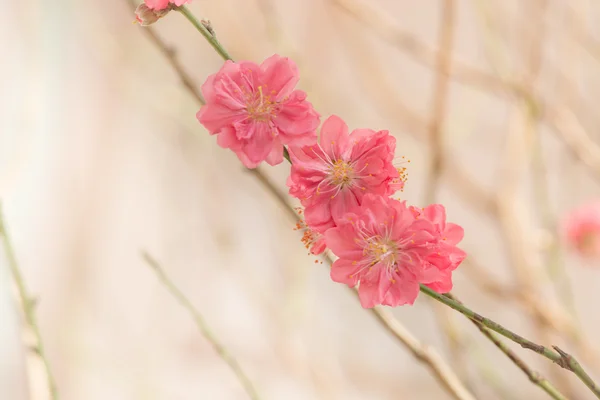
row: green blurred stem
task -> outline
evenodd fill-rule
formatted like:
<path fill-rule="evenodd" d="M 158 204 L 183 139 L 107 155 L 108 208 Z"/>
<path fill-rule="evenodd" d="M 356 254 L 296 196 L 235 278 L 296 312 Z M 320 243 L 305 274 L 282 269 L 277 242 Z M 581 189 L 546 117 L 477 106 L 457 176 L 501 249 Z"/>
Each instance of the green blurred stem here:
<path fill-rule="evenodd" d="M 11 273 L 16 284 L 23 310 L 26 322 L 29 326 L 33 333 L 36 341 L 35 350 L 41 359 L 46 373 L 49 390 L 52 400 L 58 400 L 59 398 L 56 382 L 53 376 L 51 368 L 44 347 L 42 338 L 35 314 L 35 301 L 28 293 L 15 256 L 14 248 L 10 239 L 8 233 L 4 220 L 1 204 L 0 205 L 0 234 L 3 246 Z"/>
<path fill-rule="evenodd" d="M 600 388 L 585 371 L 576 359 L 556 346 L 553 346 L 554 351 L 542 345 L 533 342 L 511 331 L 499 324 L 473 311 L 467 307 L 446 295 L 440 294 L 421 284 L 420 288 L 421 292 L 448 306 L 461 313 L 470 319 L 502 335 L 518 344 L 522 347 L 535 352 L 549 359 L 563 368 L 572 372 L 593 392 L 596 397 L 600 399 Z"/>
<path fill-rule="evenodd" d="M 254 386 L 237 361 L 219 341 L 208 325 L 204 318 L 182 291 L 171 280 L 157 261 L 147 253 L 143 252 L 142 256 L 145 261 L 154 271 L 159 279 L 182 307 L 188 311 L 194 320 L 203 337 L 209 342 L 220 357 L 230 368 L 236 376 L 244 388 L 249 397 L 253 400 L 261 400 Z"/>
<path fill-rule="evenodd" d="M 229 54 L 216 38 L 190 11 L 186 6 L 180 6 L 175 8 L 175 9 L 183 14 L 192 24 L 205 38 L 209 43 L 221 57 L 225 60 L 233 60 Z"/>

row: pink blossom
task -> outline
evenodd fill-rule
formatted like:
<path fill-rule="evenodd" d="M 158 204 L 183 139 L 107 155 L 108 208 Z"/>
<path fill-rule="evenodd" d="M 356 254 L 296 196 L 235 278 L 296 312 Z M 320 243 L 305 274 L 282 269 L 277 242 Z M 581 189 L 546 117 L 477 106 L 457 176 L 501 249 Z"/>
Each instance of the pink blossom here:
<path fill-rule="evenodd" d="M 372 194 L 366 194 L 362 200 L 362 204 L 339 220 L 336 227 L 329 229 L 325 234 L 327 245 L 339 259 L 335 261 L 331 269 L 331 277 L 336 282 L 344 283 L 351 287 L 358 285 L 358 289 L 361 305 L 367 309 L 379 304 L 394 306 L 414 303 L 419 291 L 419 284 L 423 283 L 435 290 L 444 290 L 451 285 L 451 273 L 464 258 L 464 253 L 454 246 L 462 238 L 462 229 L 455 225 L 446 223 L 443 206 L 439 205 L 430 206 L 423 210 L 408 208 L 404 202 Z"/>
<path fill-rule="evenodd" d="M 582 205 L 570 212 L 566 217 L 563 224 L 564 235 L 569 245 L 582 256 L 586 258 L 600 258 L 600 202 L 596 201 Z"/>
<path fill-rule="evenodd" d="M 263 161 L 275 166 L 283 161 L 283 145 L 303 146 L 314 143 L 320 116 L 306 99 L 306 94 L 302 91 L 294 89 L 299 79 L 299 73 L 296 64 L 287 58 L 274 55 L 264 61 L 260 66 L 252 62 L 237 62 L 227 61 L 217 73 L 208 77 L 202 88 L 206 103 L 197 114 L 197 118 L 211 134 L 218 134 L 217 142 L 221 147 L 232 149 L 247 168 L 254 168 Z"/>
<path fill-rule="evenodd" d="M 446 293 L 451 291 L 452 287 L 452 273 L 460 264 L 466 256 L 466 252 L 455 246 L 463 239 L 464 233 L 463 228 L 456 224 L 446 222 L 446 215 L 445 208 L 439 204 L 428 205 L 425 209 L 420 209 L 410 206 L 411 210 L 417 219 L 424 219 L 432 223 L 434 227 L 437 240 L 436 249 L 439 251 L 431 252 L 425 259 L 423 265 L 424 269 L 420 282 L 424 284 L 439 293 Z"/>
<path fill-rule="evenodd" d="M 366 193 L 388 196 L 403 186 L 399 172 L 393 165 L 395 146 L 395 138 L 386 131 L 375 131 L 368 129 L 357 129 L 350 133 L 344 121 L 336 116 L 331 116 L 322 125 L 319 143 L 302 147 L 289 147 L 292 162 L 291 173 L 287 183 L 290 195 L 299 199 L 305 207 L 305 216 L 307 224 L 316 231 L 324 233 L 348 212 L 360 204 Z"/>
<path fill-rule="evenodd" d="M 145 3 L 148 8 L 155 10 L 161 10 L 165 9 L 171 4 L 178 6 L 191 2 L 191 0 L 144 0 Z"/>

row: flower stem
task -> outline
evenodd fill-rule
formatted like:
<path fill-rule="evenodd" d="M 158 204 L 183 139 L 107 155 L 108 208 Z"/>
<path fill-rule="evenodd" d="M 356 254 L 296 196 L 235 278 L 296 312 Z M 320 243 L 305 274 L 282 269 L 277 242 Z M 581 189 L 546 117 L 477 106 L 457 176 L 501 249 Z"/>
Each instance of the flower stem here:
<path fill-rule="evenodd" d="M 292 163 L 292 162 L 287 148 L 284 146 L 283 152 L 283 156 L 291 165 Z"/>
<path fill-rule="evenodd" d="M 463 314 L 470 319 L 504 336 L 525 348 L 533 351 L 549 359 L 563 368 L 572 372 L 593 392 L 596 397 L 600 399 L 600 388 L 585 371 L 576 359 L 556 346 L 553 346 L 554 351 L 542 345 L 533 342 L 511 331 L 499 324 L 473 311 L 450 297 L 440 294 L 421 284 L 420 290 L 425 294 Z"/>
<path fill-rule="evenodd" d="M 9 237 L 4 221 L 2 210 L 0 204 L 0 235 L 11 273 L 17 286 L 18 293 L 20 298 L 26 322 L 29 326 L 35 336 L 36 344 L 35 350 L 42 361 L 46 374 L 51 400 L 58 400 L 59 398 L 56 382 L 53 376 L 52 372 L 45 350 L 43 343 L 42 338 L 35 314 L 35 301 L 28 293 L 25 286 L 24 280 L 19 268 L 16 258 L 13 246 Z"/>
<path fill-rule="evenodd" d="M 568 400 L 553 384 L 537 372 L 533 370 L 514 352 L 492 331 L 481 323 L 474 320 L 470 320 L 480 331 L 488 339 L 500 350 L 520 369 L 525 373 L 531 382 L 538 386 L 554 399 L 557 400 Z M 444 295 L 444 296 L 453 300 L 460 304 L 462 304 L 458 299 L 449 293 Z"/>
<path fill-rule="evenodd" d="M 183 14 L 192 24 L 205 38 L 209 43 L 221 57 L 225 60 L 233 60 L 229 54 L 216 38 L 214 34 L 209 31 L 204 25 L 204 24 L 195 17 L 186 6 L 180 6 L 175 8 L 175 9 Z"/>

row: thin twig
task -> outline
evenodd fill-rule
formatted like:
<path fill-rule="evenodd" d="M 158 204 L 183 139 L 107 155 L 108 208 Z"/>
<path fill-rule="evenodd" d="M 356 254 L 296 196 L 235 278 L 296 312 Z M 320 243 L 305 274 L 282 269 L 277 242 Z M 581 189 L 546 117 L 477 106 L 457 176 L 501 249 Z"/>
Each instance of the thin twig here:
<path fill-rule="evenodd" d="M 446 113 L 449 91 L 449 72 L 451 68 L 454 31 L 455 5 L 453 0 L 443 0 L 441 23 L 438 39 L 439 46 L 442 50 L 438 52 L 436 66 L 436 75 L 433 99 L 429 137 L 431 156 L 430 172 L 426 192 L 427 203 L 431 203 L 435 202 L 436 194 L 442 172 L 444 167 L 443 162 L 444 148 L 443 127 Z"/>
<path fill-rule="evenodd" d="M 477 326 L 480 331 L 492 342 L 520 369 L 526 374 L 530 381 L 538 386 L 548 393 L 553 398 L 556 400 L 567 400 L 567 398 L 563 395 L 545 378 L 536 371 L 533 370 L 493 332 L 478 321 L 471 320 L 473 324 Z M 450 294 L 446 294 L 445 296 L 456 301 L 456 302 L 461 303 L 457 298 Z"/>
<path fill-rule="evenodd" d="M 457 399 L 474 399 L 473 395 L 466 389 L 451 367 L 446 364 L 439 354 L 430 347 L 423 344 L 417 339 L 396 319 L 388 312 L 379 306 L 372 309 L 372 312 L 381 323 L 384 328 L 407 347 L 416 359 L 428 366 L 441 384 Z"/>
<path fill-rule="evenodd" d="M 161 282 L 179 303 L 193 318 L 202 335 L 212 346 L 221 359 L 227 364 L 240 382 L 244 388 L 249 397 L 254 400 L 260 400 L 260 397 L 251 381 L 245 373 L 238 362 L 217 338 L 210 328 L 202 315 L 192 303 L 166 274 L 164 270 L 156 260 L 147 253 L 143 251 L 142 256 L 144 260 L 154 271 Z"/>
<path fill-rule="evenodd" d="M 1 204 L 0 205 L 0 234 L 10 270 L 16 284 L 25 319 L 33 333 L 36 341 L 35 350 L 42 361 L 46 373 L 48 386 L 50 394 L 52 400 L 58 400 L 59 396 L 57 387 L 44 346 L 41 333 L 37 321 L 35 313 L 35 300 L 27 291 L 23 277 L 19 268 L 13 246 L 8 233 L 4 220 Z"/>
<path fill-rule="evenodd" d="M 533 342 L 509 330 L 496 322 L 484 317 L 465 306 L 447 296 L 440 294 L 421 284 L 421 292 L 443 303 L 459 312 L 467 317 L 504 336 L 525 348 L 535 352 L 547 358 L 563 368 L 572 372 L 600 399 L 600 388 L 592 379 L 574 357 L 564 352 L 556 346 L 553 345 L 554 351 L 542 345 Z"/>
<path fill-rule="evenodd" d="M 177 10 L 183 14 L 192 24 L 204 37 L 219 55 L 225 60 L 232 60 L 232 58 L 229 54 L 217 39 L 213 32 L 212 32 L 194 16 L 186 6 L 180 6 L 175 8 Z"/>
<path fill-rule="evenodd" d="M 149 27 L 142 27 L 141 29 L 147 36 L 163 54 L 164 58 L 175 71 L 181 82 L 188 92 L 199 103 L 204 104 L 205 100 L 200 91 L 196 89 L 197 85 L 189 74 L 185 70 L 181 63 L 179 62 L 174 49 L 167 44 L 155 31 L 155 30 Z M 135 8 L 135 0 L 126 0 L 132 8 Z"/>
<path fill-rule="evenodd" d="M 429 175 L 425 185 L 425 204 L 435 203 L 443 171 L 445 167 L 444 156 L 444 127 L 446 116 L 449 93 L 449 72 L 451 67 L 453 47 L 456 6 L 454 0 L 442 0 L 440 23 L 438 38 L 438 46 L 441 50 L 437 54 L 431 116 L 431 121 L 429 125 L 429 142 L 430 158 Z M 438 324 L 445 334 L 451 357 L 454 361 L 456 370 L 463 380 L 468 381 L 468 370 L 465 361 L 467 354 L 465 336 L 456 322 L 455 317 L 450 309 L 437 302 L 433 302 L 432 306 Z"/>
<path fill-rule="evenodd" d="M 524 143 L 523 137 L 528 136 L 535 139 L 541 133 L 536 129 L 540 119 L 539 100 L 524 97 L 515 113 L 518 126 L 510 130 L 509 141 L 500 181 L 498 208 L 498 218 L 503 235 L 508 246 L 518 285 L 527 297 L 523 297 L 533 314 L 536 327 L 546 341 L 552 340 L 547 328 L 552 328 L 576 342 L 579 354 L 588 361 L 596 351 L 577 330 L 574 314 L 570 313 L 562 306 L 554 313 L 550 312 L 549 302 L 544 301 L 537 286 L 542 281 L 539 270 L 533 267 L 528 249 L 524 245 L 527 239 L 522 228 L 523 220 L 516 218 L 515 209 L 518 203 L 518 183 L 526 166 Z M 528 59 L 527 70 L 521 80 L 524 93 L 533 93 L 535 89 L 534 83 L 543 61 L 543 37 L 545 30 L 545 12 L 547 0 L 528 3 L 535 6 L 523 17 L 532 34 L 531 45 L 524 49 L 523 56 Z M 557 324 L 549 323 L 548 317 L 555 321 L 561 317 L 552 315 L 559 312 L 567 316 L 566 323 Z M 479 0 L 481 14 L 497 15 L 493 10 L 484 10 L 490 4 Z M 554 379 L 561 380 L 563 391 L 570 388 L 570 381 L 564 379 L 563 375 L 555 374 Z M 546 109 L 546 118 L 552 118 L 557 112 Z M 500 71 L 496 68 L 497 73 L 504 77 L 508 75 L 506 68 Z M 536 193 L 544 198 L 536 200 L 538 203 L 548 201 L 543 194 Z M 498 46 L 490 49 L 498 54 Z M 502 59 L 501 55 L 497 55 L 492 59 Z M 546 208 L 543 204 L 540 208 Z M 559 372 L 553 369 L 553 373 Z"/>
<path fill-rule="evenodd" d="M 543 119 L 564 142 L 583 164 L 587 166 L 596 179 L 600 179 L 600 158 L 590 159 L 591 154 L 585 151 L 578 145 L 588 142 L 584 138 L 578 142 L 574 142 L 566 137 L 570 135 L 570 131 L 563 131 L 557 123 L 557 113 L 562 112 L 563 107 L 548 103 L 519 83 L 495 76 L 494 74 L 470 65 L 464 61 L 455 58 L 453 60 L 453 66 L 449 73 L 449 77 L 455 81 L 490 94 L 516 96 L 537 110 L 538 118 Z M 428 67 L 435 68 L 437 51 L 410 33 L 403 30 L 385 18 L 383 12 L 368 6 L 366 1 L 348 0 L 329 0 L 335 5 L 361 23 L 362 28 L 367 27 L 371 29 L 384 40 L 408 54 L 415 60 Z M 600 147 L 594 144 L 592 146 L 600 151 Z"/>

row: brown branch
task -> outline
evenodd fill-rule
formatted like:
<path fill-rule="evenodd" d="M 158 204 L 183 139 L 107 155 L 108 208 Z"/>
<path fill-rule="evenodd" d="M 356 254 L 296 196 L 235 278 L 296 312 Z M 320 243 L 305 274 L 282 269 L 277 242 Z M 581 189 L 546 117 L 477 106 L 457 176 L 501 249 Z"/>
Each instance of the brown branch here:
<path fill-rule="evenodd" d="M 176 73 L 176 76 L 180 79 L 181 83 L 187 90 L 190 95 L 199 103 L 204 104 L 205 101 L 201 93 L 197 88 L 198 86 L 187 72 L 178 59 L 175 50 L 170 46 L 157 34 L 153 28 L 147 27 L 140 27 L 140 28 L 148 38 L 163 55 L 165 60 L 166 60 Z M 124 0 L 129 4 L 132 9 L 135 9 L 136 5 L 135 0 Z"/>

